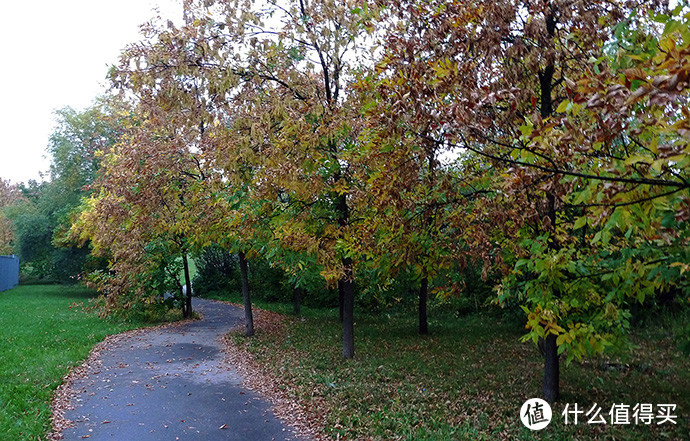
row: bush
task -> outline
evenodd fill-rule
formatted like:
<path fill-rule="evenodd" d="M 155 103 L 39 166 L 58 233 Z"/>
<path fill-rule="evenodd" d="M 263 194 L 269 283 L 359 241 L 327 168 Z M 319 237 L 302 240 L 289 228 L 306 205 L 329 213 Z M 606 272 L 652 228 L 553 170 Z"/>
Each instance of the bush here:
<path fill-rule="evenodd" d="M 194 292 L 198 295 L 203 295 L 215 292 L 219 293 L 237 290 L 241 289 L 239 269 L 239 262 L 237 256 L 222 248 L 217 246 L 213 246 L 205 249 L 195 260 L 197 267 L 197 273 L 193 280 Z"/>

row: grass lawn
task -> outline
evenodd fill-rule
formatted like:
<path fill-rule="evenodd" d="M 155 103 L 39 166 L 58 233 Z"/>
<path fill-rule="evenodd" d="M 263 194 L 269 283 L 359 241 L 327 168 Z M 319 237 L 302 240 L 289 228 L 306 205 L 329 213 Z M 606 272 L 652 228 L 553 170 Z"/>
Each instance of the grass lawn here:
<path fill-rule="evenodd" d="M 561 364 L 561 400 L 553 406 L 554 415 L 551 424 L 540 432 L 533 432 L 523 426 L 518 416 L 521 405 L 529 398 L 540 396 L 543 366 L 540 354 L 533 345 L 518 342 L 523 330 L 521 323 L 486 314 L 430 321 L 431 336 L 417 336 L 413 317 L 356 313 L 356 359 L 341 359 L 341 330 L 336 311 L 305 309 L 302 319 L 288 318 L 268 330 L 259 328 L 255 338 L 247 339 L 238 334 L 231 336 L 234 344 L 253 354 L 257 366 L 280 381 L 280 387 L 312 409 L 323 415 L 324 432 L 334 439 L 381 440 L 474 440 L 478 439 L 621 440 L 690 439 L 690 359 L 678 351 L 671 335 L 675 327 L 669 322 L 640 330 L 632 337 L 638 349 L 624 359 L 611 358 Z M 677 404 L 675 424 L 633 424 L 632 407 L 636 403 Z M 562 413 L 566 403 L 586 412 L 596 403 L 608 424 L 588 424 L 585 413 L 579 415 L 579 425 L 565 425 Z M 611 425 L 609 411 L 613 404 L 629 404 L 629 425 Z M 290 306 L 260 305 L 287 314 Z"/>
<path fill-rule="evenodd" d="M 138 327 L 132 323 L 127 324 L 98 318 L 95 314 L 84 312 L 83 307 L 93 295 L 92 291 L 76 286 L 45 285 L 41 286 L 20 286 L 8 291 L 0 292 L 0 440 L 42 440 L 50 429 L 50 403 L 52 394 L 68 371 L 86 357 L 93 346 L 107 335 Z"/>

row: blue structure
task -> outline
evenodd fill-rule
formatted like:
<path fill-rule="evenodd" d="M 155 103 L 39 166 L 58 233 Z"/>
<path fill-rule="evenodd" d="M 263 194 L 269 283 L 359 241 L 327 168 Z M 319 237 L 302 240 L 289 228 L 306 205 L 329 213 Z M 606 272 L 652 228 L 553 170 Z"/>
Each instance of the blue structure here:
<path fill-rule="evenodd" d="M 16 286 L 19 281 L 19 258 L 15 256 L 0 256 L 0 291 L 8 290 Z"/>

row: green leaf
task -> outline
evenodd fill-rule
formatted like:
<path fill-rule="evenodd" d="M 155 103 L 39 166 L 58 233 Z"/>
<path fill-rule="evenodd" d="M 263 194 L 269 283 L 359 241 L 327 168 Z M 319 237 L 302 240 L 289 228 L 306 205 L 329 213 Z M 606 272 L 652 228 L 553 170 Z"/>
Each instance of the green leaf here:
<path fill-rule="evenodd" d="M 576 220 L 574 224 L 573 229 L 576 230 L 581 228 L 587 224 L 587 218 L 586 216 L 582 216 Z"/>
<path fill-rule="evenodd" d="M 593 245 L 597 243 L 601 238 L 601 233 L 599 230 L 599 233 L 598 231 L 590 242 Z"/>

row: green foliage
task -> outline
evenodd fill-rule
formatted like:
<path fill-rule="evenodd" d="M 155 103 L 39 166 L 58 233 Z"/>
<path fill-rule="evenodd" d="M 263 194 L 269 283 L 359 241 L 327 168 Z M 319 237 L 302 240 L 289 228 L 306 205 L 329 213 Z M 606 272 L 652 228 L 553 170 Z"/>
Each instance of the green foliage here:
<path fill-rule="evenodd" d="M 14 247 L 22 262 L 22 280 L 50 280 L 62 282 L 72 282 L 81 277 L 88 253 L 86 247 L 69 245 L 64 242 L 64 234 L 71 223 L 72 214 L 81 202 L 81 198 L 88 194 L 87 186 L 94 182 L 100 162 L 95 153 L 99 149 L 106 148 L 114 142 L 116 130 L 105 114 L 107 106 L 102 102 L 80 113 L 68 107 L 56 112 L 58 123 L 51 137 L 48 152 L 51 156 L 51 166 L 50 181 L 40 183 L 33 181 L 18 186 L 23 196 L 4 208 L 3 215 L 11 221 L 14 234 Z"/>
<path fill-rule="evenodd" d="M 212 246 L 204 249 L 200 255 L 195 259 L 197 267 L 197 273 L 193 280 L 194 294 L 202 296 L 215 292 L 240 291 L 241 285 L 238 260 L 236 255 L 218 246 Z"/>
<path fill-rule="evenodd" d="M 282 269 L 271 265 L 266 259 L 259 257 L 249 261 L 249 273 L 253 291 L 255 294 L 254 298 L 270 302 L 277 301 L 284 302 L 291 301 L 292 293 L 288 278 Z"/>
<path fill-rule="evenodd" d="M 49 280 L 65 283 L 74 282 L 81 276 L 88 254 L 88 248 L 77 246 L 61 246 L 56 244 L 56 237 L 60 236 L 68 215 L 76 206 L 70 206 L 64 198 L 64 189 L 55 182 L 38 184 L 33 182 L 26 186 L 21 187 L 27 198 L 5 209 L 5 215 L 11 221 L 15 237 L 15 251 L 20 257 L 22 266 L 21 275 L 23 280 Z M 78 195 L 71 195 L 78 200 Z"/>
<path fill-rule="evenodd" d="M 110 148 L 115 142 L 119 133 L 119 129 L 110 119 L 108 103 L 102 101 L 81 112 L 68 107 L 55 111 L 59 123 L 51 136 L 48 151 L 51 156 L 51 181 L 58 182 L 64 196 L 63 209 L 70 210 L 78 204 L 86 186 L 92 184 L 98 172 L 100 165 L 100 160 L 96 153 Z"/>
<path fill-rule="evenodd" d="M 51 243 L 52 239 L 54 224 L 49 215 L 41 211 L 35 202 L 28 200 L 6 208 L 6 215 L 13 225 L 16 239 L 15 251 L 20 257 L 22 269 L 22 278 L 35 278 L 39 279 L 50 278 L 53 274 L 53 267 L 52 254 L 54 249 Z"/>
<path fill-rule="evenodd" d="M 260 256 L 255 256 L 248 263 L 252 299 L 265 302 L 292 302 L 293 290 L 295 280 L 300 280 L 300 286 L 304 291 L 302 303 L 309 306 L 322 307 L 334 307 L 337 303 L 337 294 L 326 288 L 319 275 L 315 274 L 310 277 L 304 274 L 297 279 L 288 277 L 283 269 L 270 264 L 268 260 Z M 196 259 L 198 271 L 194 281 L 194 291 L 196 295 L 227 300 L 240 301 L 241 279 L 237 255 L 216 246 L 212 246 L 205 249 Z M 311 268 L 304 266 L 303 273 L 309 272 Z"/>
<path fill-rule="evenodd" d="M 669 14 L 639 17 L 616 29 L 616 38 L 622 41 L 611 65 L 598 61 L 590 76 L 572 84 L 571 99 L 562 101 L 556 112 L 561 113 L 520 137 L 531 146 L 529 150 L 516 151 L 514 156 L 533 179 L 543 175 L 544 169 L 567 158 L 568 166 L 561 168 L 558 184 L 550 184 L 552 189 L 562 186 L 559 197 L 562 208 L 549 232 L 536 237 L 523 228 L 520 256 L 499 292 L 498 303 L 510 298 L 519 298 L 528 317 L 529 334 L 525 338 L 535 341 L 549 334 L 556 334 L 560 353 L 566 353 L 568 361 L 620 346 L 630 326 L 631 310 L 638 304 L 654 304 L 656 297 L 667 291 L 682 293 L 679 297 L 686 300 L 690 292 L 685 272 L 688 267 L 688 177 L 690 163 L 686 133 L 689 119 L 687 83 L 678 83 L 688 77 L 687 64 L 690 42 L 687 38 L 689 17 L 679 8 Z M 573 150 L 573 141 L 582 146 Z"/>

